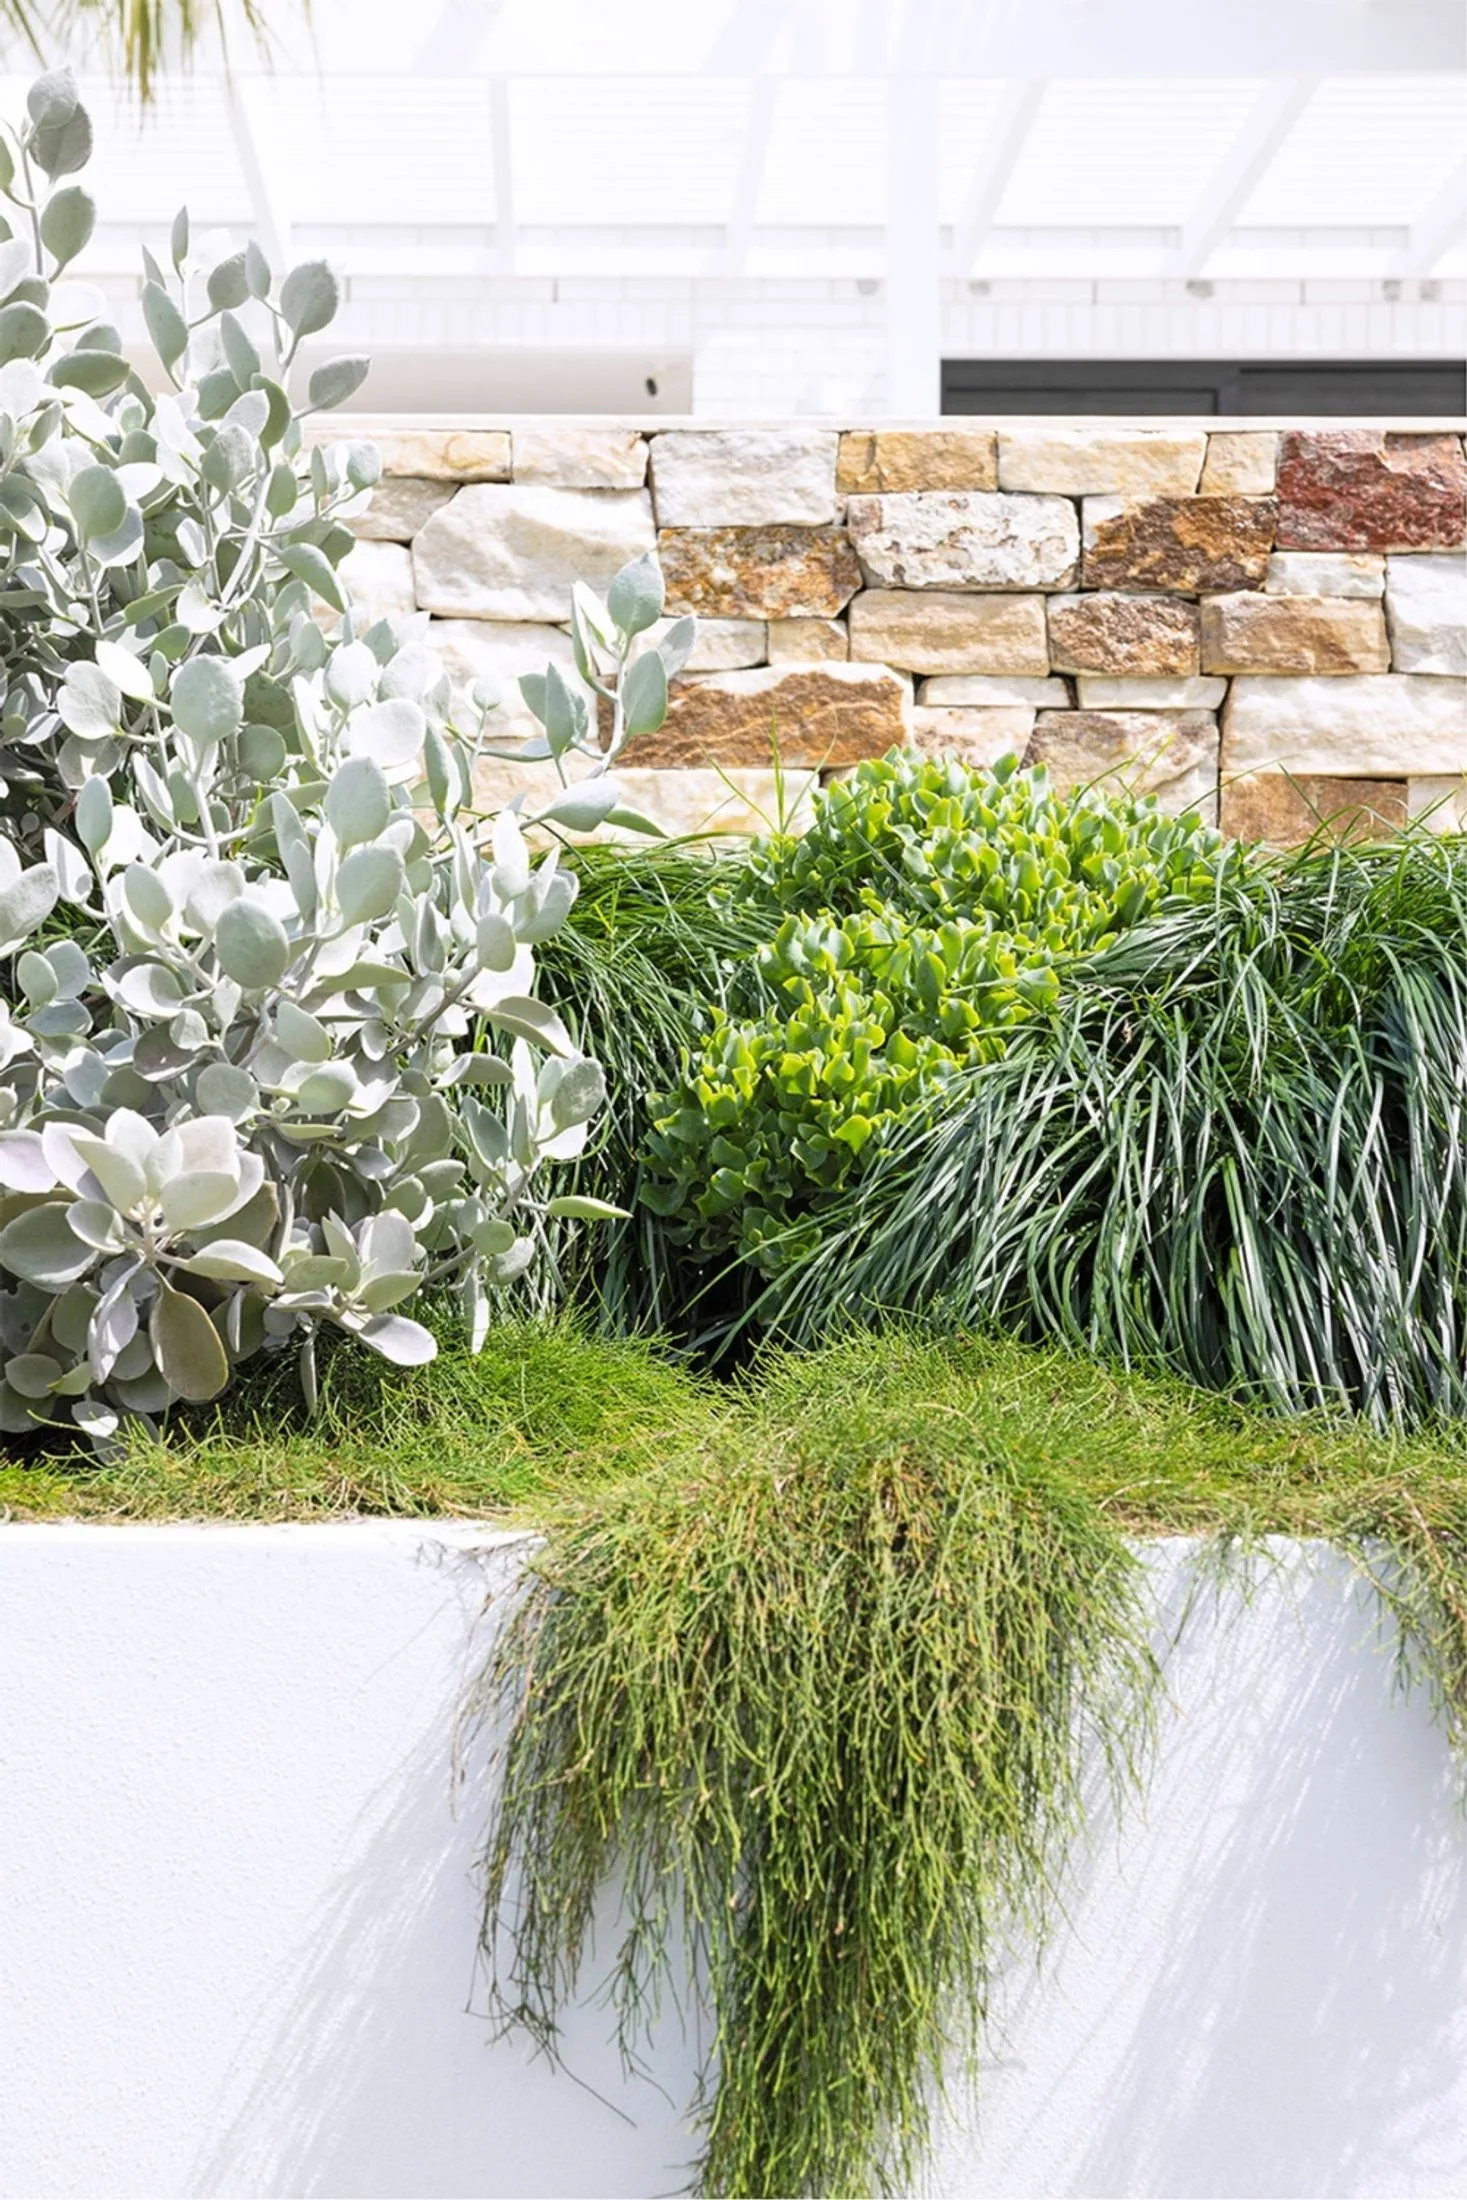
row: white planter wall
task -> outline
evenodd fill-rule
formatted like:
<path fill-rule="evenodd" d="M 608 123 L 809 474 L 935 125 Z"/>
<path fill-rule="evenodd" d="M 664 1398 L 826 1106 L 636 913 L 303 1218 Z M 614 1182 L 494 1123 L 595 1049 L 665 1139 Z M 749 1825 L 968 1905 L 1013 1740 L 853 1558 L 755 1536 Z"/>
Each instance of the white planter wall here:
<path fill-rule="evenodd" d="M 4 1528 L 0 1537 L 0 2192 L 12 2199 L 195 2196 L 653 2195 L 677 2190 L 692 2147 L 674 2104 L 687 2097 L 692 2051 L 674 2037 L 657 2066 L 668 2094 L 622 2079 L 599 2011 L 578 2014 L 566 2043 L 580 2086 L 511 2044 L 489 2045 L 473 1964 L 482 1788 L 452 1786 L 451 1717 L 469 1661 L 483 1652 L 485 1587 L 509 1580 L 514 1555 L 474 1529 L 399 1523 L 312 1528 Z M 1467 2190 L 1467 1843 L 1454 1770 L 1424 1698 L 1395 1692 L 1389 1639 L 1341 1560 L 1294 1548 L 1252 1596 L 1203 1594 L 1168 1665 L 1170 1703 L 1145 1813 L 1096 1843 L 1066 1936 L 1042 1979 L 1016 1963 L 976 2135 L 959 2121 L 943 2128 L 935 2181 L 942 2200 L 998 2195 L 1452 2195 Z M 1197 1574 L 1183 1544 L 1153 1556 L 1160 1599 L 1175 1619 Z"/>

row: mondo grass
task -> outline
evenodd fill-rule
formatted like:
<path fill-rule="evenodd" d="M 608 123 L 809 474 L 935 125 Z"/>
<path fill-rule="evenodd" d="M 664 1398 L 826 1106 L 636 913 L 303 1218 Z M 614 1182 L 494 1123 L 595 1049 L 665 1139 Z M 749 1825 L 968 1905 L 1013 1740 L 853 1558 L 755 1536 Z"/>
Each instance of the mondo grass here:
<path fill-rule="evenodd" d="M 629 1221 L 589 1229 L 571 1222 L 552 1226 L 550 1266 L 541 1282 L 542 1305 L 573 1297 L 596 1304 L 607 1327 L 620 1333 L 649 1327 L 672 1335 L 685 1329 L 687 1300 L 700 1288 L 668 1234 L 638 1201 L 650 1095 L 668 1090 L 715 1010 L 758 1005 L 764 996 L 755 955 L 771 929 L 769 913 L 745 860 L 735 853 L 714 856 L 694 842 L 640 848 L 582 845 L 573 854 L 580 891 L 569 922 L 536 952 L 541 992 L 554 1003 L 607 1073 L 608 1106 L 574 1178 L 574 1187 L 628 1209 Z"/>
<path fill-rule="evenodd" d="M 1373 850 L 1316 850 L 1246 880 L 1224 880 L 1213 900 L 1157 921 L 1076 969 L 1057 1012 L 1018 1031 L 1003 1057 L 974 1071 L 940 1120 L 876 1156 L 806 1262 L 759 1299 L 754 1315 L 795 1339 L 815 1339 L 860 1311 L 911 1310 L 958 1328 L 994 1321 L 1033 1337 L 1058 1336 L 1130 1366 L 1164 1368 L 1282 1410 L 1351 1409 L 1384 1426 L 1467 1414 L 1467 841 L 1420 837 Z"/>

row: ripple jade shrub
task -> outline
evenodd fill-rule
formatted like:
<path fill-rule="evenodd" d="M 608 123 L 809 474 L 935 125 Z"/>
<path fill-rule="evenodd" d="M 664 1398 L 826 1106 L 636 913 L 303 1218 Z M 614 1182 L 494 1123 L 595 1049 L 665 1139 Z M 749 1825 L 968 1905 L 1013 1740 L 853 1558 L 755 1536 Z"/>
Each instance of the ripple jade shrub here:
<path fill-rule="evenodd" d="M 985 771 L 893 751 L 818 796 L 814 824 L 803 838 L 777 834 L 756 848 L 746 880 L 772 913 L 787 912 L 757 961 L 773 1005 L 750 1017 L 720 1015 L 656 1117 L 647 1148 L 652 1171 L 641 1196 L 703 1255 L 734 1251 L 775 1275 L 818 1236 L 820 1210 L 864 1162 L 930 1111 L 954 1076 L 1002 1051 L 1011 1028 L 1058 1002 L 1065 962 L 1100 948 L 1168 902 L 1209 895 L 1223 860 L 1219 838 L 1195 816 L 1165 817 L 1152 802 L 1101 792 L 1059 796 L 1042 770 L 1021 773 L 1012 757 Z"/>
<path fill-rule="evenodd" d="M 94 228 L 93 201 L 69 178 L 86 163 L 92 130 L 69 75 L 34 84 L 23 129 L 0 142 L 0 185 L 24 234 L 0 234 L 0 1432 L 24 1434 L 53 1419 L 107 1444 L 122 1420 L 217 1396 L 255 1351 L 295 1346 L 310 1399 L 318 1329 L 329 1323 L 401 1365 L 432 1357 L 433 1336 L 402 1310 L 425 1283 L 456 1292 L 476 1340 L 489 1322 L 489 1293 L 532 1263 L 546 1216 L 613 1213 L 596 1200 L 538 1195 L 539 1164 L 574 1158 L 605 1095 L 601 1070 L 535 993 L 535 949 L 565 921 L 577 884 L 552 851 L 535 862 L 514 812 L 481 816 L 472 789 L 494 691 L 454 698 L 421 617 L 358 628 L 336 572 L 379 466 L 370 445 L 304 451 L 301 418 L 350 398 L 368 362 L 344 357 L 316 367 L 300 408 L 288 392 L 298 347 L 334 316 L 338 285 L 323 262 L 294 267 L 278 285 L 258 248 L 199 263 L 185 213 L 174 222 L 168 271 L 146 253 L 142 308 L 169 389 L 155 397 L 130 367 L 94 293 L 60 279 Z M 593 753 L 594 782 L 562 787 L 539 817 L 580 829 L 625 812 L 606 767 L 623 737 L 658 725 L 693 622 L 630 662 L 631 642 L 662 614 L 661 575 L 643 558 L 616 577 L 604 606 L 578 585 L 573 616 L 578 666 L 608 702 L 613 744 L 595 750 L 585 704 L 553 668 L 521 684 L 544 729 L 536 754 Z M 330 640 L 316 621 L 320 603 L 343 619 Z"/>

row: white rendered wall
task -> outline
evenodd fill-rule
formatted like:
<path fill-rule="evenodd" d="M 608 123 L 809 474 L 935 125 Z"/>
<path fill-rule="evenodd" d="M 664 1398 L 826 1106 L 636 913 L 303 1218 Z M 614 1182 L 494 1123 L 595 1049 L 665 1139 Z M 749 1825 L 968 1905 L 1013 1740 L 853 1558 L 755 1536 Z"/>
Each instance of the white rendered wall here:
<path fill-rule="evenodd" d="M 12 2199 L 205 2196 L 653 2195 L 677 2190 L 691 2148 L 673 2103 L 687 2096 L 692 2053 L 674 2038 L 658 2066 L 667 2093 L 621 2081 L 600 2013 L 578 2015 L 566 2037 L 575 2080 L 487 2038 L 473 1968 L 482 1790 L 452 1785 L 451 1716 L 467 1668 L 485 1648 L 484 1591 L 509 1580 L 514 1554 L 472 1529 L 401 1523 L 318 1528 L 0 1529 L 0 2192 Z M 1423 1697 L 1401 1698 L 1373 1605 L 1336 1557 L 1297 1550 L 1245 1600 L 1235 1587 L 1200 1597 L 1168 1662 L 1169 1704 L 1145 1813 L 1097 1846 L 1044 1980 L 1016 1964 L 982 2105 L 981 2139 L 955 2124 L 943 2131 L 935 2185 L 941 2200 L 997 2195 L 1454 2195 L 1467 2189 L 1467 1840 L 1456 1776 Z M 1170 1630 L 1197 1578 L 1185 1545 L 1163 1545 L 1151 1559 Z"/>

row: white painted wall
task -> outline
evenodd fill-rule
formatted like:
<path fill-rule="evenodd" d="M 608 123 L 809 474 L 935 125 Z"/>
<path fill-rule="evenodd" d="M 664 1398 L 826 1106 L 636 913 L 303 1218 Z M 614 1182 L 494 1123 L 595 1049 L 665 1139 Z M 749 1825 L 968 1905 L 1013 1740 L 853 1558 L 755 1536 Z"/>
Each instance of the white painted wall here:
<path fill-rule="evenodd" d="M 454 1797 L 451 1713 L 470 1661 L 483 1652 L 485 1588 L 510 1580 L 514 1554 L 472 1529 L 396 1523 L 314 1528 L 0 1529 L 0 2192 L 7 2196 L 251 2196 L 648 2195 L 676 2190 L 691 2148 L 674 2104 L 687 2096 L 692 2052 L 674 2038 L 658 2066 L 667 2093 L 622 2081 L 599 2012 L 578 2015 L 566 2039 L 577 2082 L 487 2037 L 472 1967 L 483 1790 L 471 1780 Z M 1422 1697 L 1401 1698 L 1372 1604 L 1335 1557 L 1293 1550 L 1251 1599 L 1202 1597 L 1169 1659 L 1170 1703 L 1145 1815 L 1097 1842 L 1046 1976 L 1016 1962 L 982 2102 L 981 2137 L 955 2121 L 943 2132 L 935 2186 L 942 2200 L 998 2195 L 1450 2195 L 1467 2191 L 1467 1838 L 1454 1771 Z M 1196 1577 L 1185 1546 L 1165 1545 L 1152 1559 L 1170 1630 Z"/>

